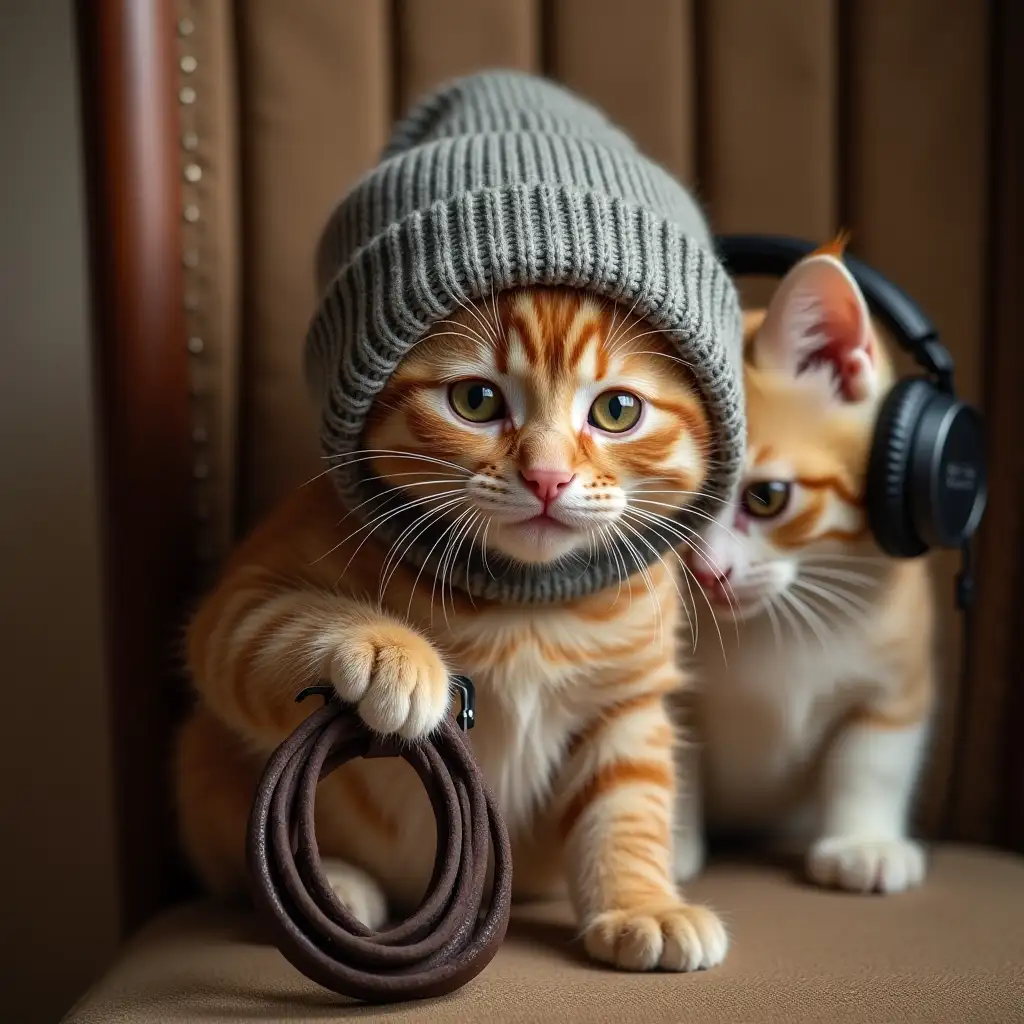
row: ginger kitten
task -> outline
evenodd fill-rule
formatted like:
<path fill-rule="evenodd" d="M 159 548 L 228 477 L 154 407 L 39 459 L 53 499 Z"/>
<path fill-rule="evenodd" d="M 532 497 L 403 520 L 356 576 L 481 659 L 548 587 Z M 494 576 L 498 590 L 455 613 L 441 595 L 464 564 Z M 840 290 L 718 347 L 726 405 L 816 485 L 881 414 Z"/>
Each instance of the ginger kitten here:
<path fill-rule="evenodd" d="M 883 556 L 869 534 L 864 503 L 866 469 L 877 409 L 894 379 L 893 368 L 858 287 L 842 262 L 842 246 L 838 242 L 817 251 L 789 271 L 766 311 L 747 314 L 745 355 L 748 437 L 745 471 L 738 498 L 705 533 L 701 554 L 689 554 L 690 567 L 707 595 L 696 653 L 701 688 L 695 709 L 700 734 L 703 816 L 711 832 L 764 833 L 808 839 L 807 871 L 815 883 L 857 891 L 897 892 L 919 884 L 925 876 L 925 854 L 907 834 L 909 809 L 924 750 L 935 692 L 933 660 L 933 601 L 926 560 L 896 560 Z M 693 785 L 681 793 L 677 878 L 691 877 L 703 859 L 699 803 Z M 697 755 L 690 750 L 684 761 L 692 767 Z"/>
<path fill-rule="evenodd" d="M 237 550 L 189 628 L 188 661 L 200 701 L 179 739 L 177 781 L 184 845 L 198 873 L 212 890 L 230 894 L 244 885 L 244 829 L 259 772 L 267 755 L 311 709 L 293 702 L 299 689 L 325 675 L 373 729 L 414 739 L 429 733 L 450 710 L 449 674 L 469 675 L 477 690 L 477 724 L 468 737 L 513 839 L 515 896 L 546 896 L 566 884 L 590 955 L 624 968 L 690 970 L 718 964 L 727 950 L 727 934 L 714 912 L 683 901 L 673 878 L 674 736 L 665 697 L 685 684 L 672 641 L 682 609 L 671 559 L 623 561 L 616 585 L 572 603 L 515 606 L 471 600 L 458 586 L 459 557 L 470 545 L 524 563 L 585 567 L 598 546 L 617 538 L 643 551 L 645 523 L 679 531 L 642 496 L 647 486 L 675 495 L 661 506 L 678 511 L 699 488 L 707 471 L 708 421 L 687 370 L 665 341 L 618 309 L 574 290 L 510 291 L 438 325 L 409 353 L 375 404 L 361 453 L 419 516 L 392 546 L 376 540 L 373 525 L 392 513 L 384 502 L 356 524 L 326 474 L 293 494 Z M 317 805 L 319 842 L 339 897 L 371 928 L 420 902 L 434 857 L 434 818 L 421 783 L 404 762 L 377 759 L 348 763 L 322 783 Z M 448 523 L 436 576 L 409 565 L 401 554 L 428 522 Z"/>

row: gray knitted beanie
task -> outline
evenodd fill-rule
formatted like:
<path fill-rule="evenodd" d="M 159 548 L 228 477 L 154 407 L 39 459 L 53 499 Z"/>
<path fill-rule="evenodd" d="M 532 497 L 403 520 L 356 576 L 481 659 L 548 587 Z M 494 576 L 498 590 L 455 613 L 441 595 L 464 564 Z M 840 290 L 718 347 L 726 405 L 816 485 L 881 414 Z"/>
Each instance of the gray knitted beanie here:
<path fill-rule="evenodd" d="M 341 456 L 332 474 L 347 505 L 368 521 L 389 508 L 397 513 L 372 528 L 375 536 L 393 542 L 422 510 L 399 511 L 405 499 L 369 471 L 369 460 L 344 457 L 361 447 L 368 409 L 402 358 L 433 324 L 463 305 L 513 287 L 567 285 L 618 301 L 664 332 L 693 370 L 711 421 L 711 469 L 704 493 L 676 518 L 684 525 L 700 526 L 700 514 L 714 510 L 713 497 L 728 494 L 738 474 L 744 439 L 741 362 L 741 315 L 734 286 L 712 250 L 707 226 L 693 198 L 670 174 L 643 156 L 632 141 L 594 107 L 547 80 L 517 72 L 481 73 L 453 82 L 424 100 L 397 124 L 380 163 L 351 189 L 329 218 L 319 243 L 317 267 L 321 300 L 307 335 L 306 374 L 321 406 L 321 444 L 327 456 Z M 486 567 L 476 549 L 465 554 L 450 579 L 477 597 L 513 602 L 564 601 L 616 583 L 620 565 L 635 565 L 635 555 L 610 548 L 594 555 L 588 565 L 523 566 L 488 550 Z M 435 572 L 443 549 L 440 522 L 420 533 L 406 558 Z M 662 528 L 631 547 L 651 562 L 670 542 Z"/>

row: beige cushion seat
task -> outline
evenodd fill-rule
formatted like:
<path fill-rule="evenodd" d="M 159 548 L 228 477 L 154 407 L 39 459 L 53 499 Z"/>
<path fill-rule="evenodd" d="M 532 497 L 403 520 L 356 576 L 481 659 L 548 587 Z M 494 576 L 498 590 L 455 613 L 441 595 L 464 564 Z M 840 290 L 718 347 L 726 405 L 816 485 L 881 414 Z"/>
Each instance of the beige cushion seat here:
<path fill-rule="evenodd" d="M 433 1020 L 471 1023 L 613 1021 L 617 1024 L 733 1022 L 1000 1022 L 1024 1021 L 1024 858 L 980 848 L 945 846 L 934 850 L 931 875 L 924 889 L 888 898 L 824 892 L 801 883 L 790 868 L 741 862 L 713 864 L 689 892 L 724 912 L 733 940 L 732 953 L 720 968 L 692 975 L 620 973 L 586 962 L 576 941 L 568 908 L 560 905 L 518 906 L 504 947 L 480 977 L 446 999 L 382 1008 L 351 1006 L 305 979 L 266 940 L 253 916 L 200 903 L 180 907 L 153 921 L 125 950 L 119 960 L 65 1020 L 69 1022 L 179 1022 L 295 1021 L 355 1018 L 423 1022 Z"/>

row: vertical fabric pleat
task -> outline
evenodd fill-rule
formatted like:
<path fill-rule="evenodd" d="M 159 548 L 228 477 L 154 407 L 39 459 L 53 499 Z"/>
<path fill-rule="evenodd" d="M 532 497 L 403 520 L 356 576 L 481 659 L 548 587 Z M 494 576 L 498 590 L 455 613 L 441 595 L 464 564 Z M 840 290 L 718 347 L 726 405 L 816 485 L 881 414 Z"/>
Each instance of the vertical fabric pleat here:
<path fill-rule="evenodd" d="M 860 0 L 850 5 L 846 22 L 849 68 L 848 207 L 853 235 L 851 249 L 903 286 L 931 316 L 956 362 L 959 391 L 968 399 L 979 400 L 983 358 L 986 234 L 987 5 L 972 0 L 900 0 Z M 959 678 L 961 621 L 951 602 L 958 556 L 943 553 L 934 559 L 939 617 L 939 654 L 942 693 L 932 754 L 933 770 L 921 793 L 922 823 L 931 830 L 942 825 L 959 729 L 973 717 L 976 737 L 989 733 L 978 716 L 984 717 L 987 681 L 975 677 L 965 689 Z M 970 808 L 960 807 L 953 830 L 964 837 L 984 839 L 994 760 L 980 747 L 975 757 L 964 757 L 955 770 L 972 775 Z"/>
<path fill-rule="evenodd" d="M 396 114 L 403 111 L 425 93 L 451 78 L 488 68 L 512 68 L 537 72 L 541 64 L 539 4 L 533 0 L 396 0 L 395 15 Z"/>
<path fill-rule="evenodd" d="M 702 88 L 701 189 L 717 230 L 725 232 L 769 232 L 793 234 L 824 242 L 837 228 L 837 74 L 836 3 L 830 0 L 715 0 L 704 5 L 702 17 Z"/>
<path fill-rule="evenodd" d="M 544 46 L 550 75 L 600 106 L 611 118 L 627 130 L 646 154 L 658 161 L 685 182 L 693 184 L 695 169 L 695 71 L 692 0 L 638 0 L 624 5 L 620 0 L 550 0 L 547 7 Z"/>
<path fill-rule="evenodd" d="M 243 89 L 242 136 L 245 171 L 244 190 L 246 349 L 243 372 L 246 401 L 242 413 L 242 529 L 263 513 L 277 497 L 319 471 L 316 421 L 302 375 L 302 354 L 305 332 L 315 302 L 314 253 L 317 237 L 333 204 L 378 157 L 392 120 L 390 0 L 249 0 L 237 7 Z"/>
<path fill-rule="evenodd" d="M 836 0 L 761 0 L 756 5 L 743 0 L 706 0 L 700 9 L 698 46 L 701 58 L 699 165 L 701 194 L 714 229 L 719 233 L 768 232 L 796 235 L 817 241 L 826 241 L 836 231 L 838 211 L 837 164 L 838 136 L 837 115 L 838 61 Z M 767 304 L 777 282 L 749 278 L 739 283 L 744 304 L 752 307 Z"/>

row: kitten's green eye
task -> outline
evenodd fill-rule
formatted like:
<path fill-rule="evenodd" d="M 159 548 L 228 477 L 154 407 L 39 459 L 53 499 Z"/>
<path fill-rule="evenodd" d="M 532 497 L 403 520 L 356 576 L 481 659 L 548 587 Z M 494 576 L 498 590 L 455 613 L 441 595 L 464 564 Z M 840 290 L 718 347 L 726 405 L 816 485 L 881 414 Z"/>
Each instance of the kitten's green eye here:
<path fill-rule="evenodd" d="M 485 423 L 504 418 L 505 413 L 505 405 L 503 397 L 499 389 L 488 381 L 479 379 L 469 379 L 456 382 L 449 388 L 449 404 L 459 416 L 473 423 Z"/>
<path fill-rule="evenodd" d="M 620 433 L 627 431 L 638 422 L 642 407 L 641 399 L 629 392 L 618 390 L 609 390 L 598 396 L 591 406 L 587 420 L 591 425 L 607 432 Z"/>
<path fill-rule="evenodd" d="M 764 481 L 749 485 L 743 493 L 742 502 L 744 510 L 752 517 L 764 519 L 772 518 L 782 513 L 788 505 L 791 493 L 791 485 L 784 481 Z"/>

